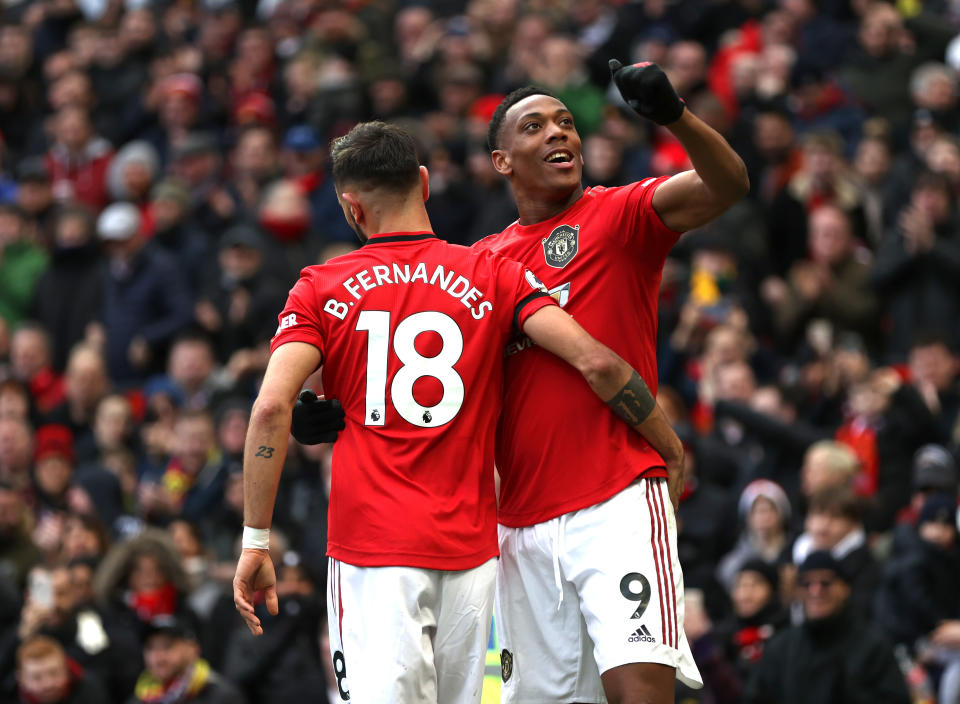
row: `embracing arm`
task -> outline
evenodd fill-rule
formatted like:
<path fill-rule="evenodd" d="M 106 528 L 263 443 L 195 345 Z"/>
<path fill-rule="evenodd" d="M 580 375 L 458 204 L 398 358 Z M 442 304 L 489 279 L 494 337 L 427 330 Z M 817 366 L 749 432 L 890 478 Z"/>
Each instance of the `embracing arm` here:
<path fill-rule="evenodd" d="M 671 499 L 676 507 L 683 484 L 683 451 L 682 444 L 653 398 L 646 384 L 636 371 L 613 351 L 593 338 L 570 316 L 557 306 L 547 306 L 535 312 L 524 323 L 523 332 L 540 346 L 558 356 L 579 370 L 595 393 L 623 420 L 647 440 L 663 459 L 668 469 Z"/>
<path fill-rule="evenodd" d="M 682 143 L 695 169 L 677 174 L 659 186 L 652 199 L 652 205 L 666 226 L 681 233 L 702 226 L 719 216 L 745 195 L 750 188 L 745 163 L 719 133 L 685 109 L 678 120 L 666 126 Z"/>

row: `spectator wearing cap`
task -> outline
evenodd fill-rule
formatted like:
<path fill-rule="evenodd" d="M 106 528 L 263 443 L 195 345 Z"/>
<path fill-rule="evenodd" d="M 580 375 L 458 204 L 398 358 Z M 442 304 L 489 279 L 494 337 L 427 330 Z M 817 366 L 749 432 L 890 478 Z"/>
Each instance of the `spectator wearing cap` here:
<path fill-rule="evenodd" d="M 54 200 L 50 173 L 43 157 L 36 156 L 23 159 L 16 170 L 17 189 L 15 202 L 23 213 L 28 225 L 36 234 L 39 244 L 46 246 L 50 241 L 57 214 L 57 208 Z"/>
<path fill-rule="evenodd" d="M 924 330 L 948 331 L 951 346 L 960 342 L 956 322 L 960 317 L 960 230 L 957 226 L 957 215 L 949 183 L 944 176 L 925 172 L 917 176 L 911 189 L 909 203 L 897 214 L 895 226 L 885 233 L 876 257 L 871 278 L 872 282 L 884 299 L 886 312 L 890 320 L 890 329 L 886 341 L 886 352 L 891 361 L 902 361 L 906 356 L 911 342 Z"/>
<path fill-rule="evenodd" d="M 80 206 L 66 206 L 58 214 L 55 222 L 50 267 L 40 276 L 31 306 L 31 317 L 43 326 L 50 338 L 51 362 L 55 370 L 64 371 L 70 349 L 86 337 L 88 325 L 97 320 L 101 304 L 102 278 L 100 249 L 94 234 L 94 221 L 88 210 Z"/>
<path fill-rule="evenodd" d="M 229 635 L 223 673 L 250 694 L 252 699 L 262 702 L 308 701 L 327 689 L 322 667 L 317 634 L 320 629 L 324 609 L 316 585 L 296 552 L 287 549 L 277 567 L 277 595 L 280 601 L 280 612 L 275 616 L 270 615 L 262 603 L 256 607 L 258 616 L 262 616 L 266 625 L 263 636 L 253 636 L 248 630 L 237 624 Z"/>
<path fill-rule="evenodd" d="M 24 320 L 34 296 L 38 280 L 48 266 L 48 257 L 44 251 L 33 242 L 26 228 L 26 223 L 23 213 L 16 205 L 0 205 L 0 316 L 10 330 L 14 328 Z"/>
<path fill-rule="evenodd" d="M 850 604 L 859 615 L 869 619 L 872 613 L 876 590 L 880 580 L 880 568 L 868 547 L 863 521 L 863 510 L 862 501 L 848 489 L 827 488 L 818 491 L 811 496 L 805 523 L 805 531 L 796 539 L 792 550 L 793 564 L 800 566 L 811 552 L 828 551 L 842 566 L 851 591 Z"/>
<path fill-rule="evenodd" d="M 749 483 L 741 493 L 738 503 L 738 514 L 743 528 L 736 546 L 720 560 L 717 572 L 718 579 L 728 591 L 734 586 L 736 577 L 743 565 L 749 562 L 759 560 L 776 568 L 789 561 L 789 539 L 788 528 L 790 524 L 791 510 L 789 499 L 779 484 L 767 479 L 758 479 Z"/>
<path fill-rule="evenodd" d="M 160 616 L 153 619 L 146 625 L 143 640 L 143 655 L 145 670 L 137 680 L 133 696 L 126 703 L 131 704 L 243 704 L 247 700 L 236 687 L 214 670 L 206 660 L 202 658 L 198 640 L 192 628 L 179 618 Z"/>
<path fill-rule="evenodd" d="M 896 643 L 906 644 L 912 651 L 918 638 L 930 636 L 943 621 L 960 619 L 960 606 L 957 602 L 958 585 L 960 585 L 960 553 L 957 548 L 957 499 L 955 489 L 952 493 L 933 492 L 928 494 L 924 500 L 917 522 L 917 541 L 909 551 L 892 560 L 886 565 L 881 586 L 877 593 L 875 613 L 878 622 Z"/>
<path fill-rule="evenodd" d="M 112 200 L 130 202 L 137 206 L 140 212 L 142 222 L 141 229 L 145 235 L 152 235 L 154 227 L 152 213 L 149 207 L 151 189 L 159 173 L 160 163 L 156 149 L 148 142 L 142 140 L 130 141 L 119 149 L 111 163 L 107 175 L 109 192 Z"/>
<path fill-rule="evenodd" d="M 144 378 L 152 370 L 161 368 L 167 346 L 177 331 L 189 323 L 191 317 L 188 290 L 179 267 L 167 253 L 143 246 L 145 242 L 140 230 L 141 222 L 137 208 L 129 203 L 115 203 L 104 210 L 98 221 L 98 233 L 107 253 L 108 261 L 104 271 L 102 321 L 106 336 L 107 361 L 113 379 L 122 385 L 128 385 Z"/>
<path fill-rule="evenodd" d="M 175 258 L 188 280 L 191 292 L 195 295 L 201 287 L 203 276 L 209 266 L 210 238 L 209 234 L 201 229 L 190 217 L 190 196 L 183 184 L 174 179 L 167 179 L 154 186 L 151 192 L 149 208 L 154 228 L 151 245 L 162 249 Z"/>
<path fill-rule="evenodd" d="M 68 428 L 61 425 L 50 424 L 39 427 L 34 440 L 33 499 L 37 521 L 33 541 L 50 557 L 57 555 L 61 548 L 66 514 L 71 510 L 90 512 L 95 510 L 88 494 L 73 480 L 76 461 L 72 434 Z"/>
<path fill-rule="evenodd" d="M 282 306 L 286 287 L 268 268 L 266 258 L 268 245 L 260 233 L 251 225 L 239 224 L 226 231 L 221 238 L 217 261 L 218 267 L 215 275 L 209 277 L 195 308 L 196 319 L 214 339 L 218 361 L 238 371 L 247 366 L 240 357 L 231 362 L 235 355 L 248 356 L 266 344 L 275 331 L 276 311 Z"/>
<path fill-rule="evenodd" d="M 798 569 L 798 583 L 804 616 L 804 623 L 785 630 L 769 642 L 746 687 L 743 700 L 744 704 L 788 704 L 812 702 L 827 704 L 855 704 L 877 702 L 888 704 L 908 704 L 910 700 L 904 680 L 894 656 L 893 648 L 877 625 L 860 619 L 850 605 L 851 585 L 845 569 L 828 551 L 816 551 L 807 556 Z"/>
<path fill-rule="evenodd" d="M 341 215 L 340 207 L 329 169 L 327 153 L 314 128 L 308 125 L 297 125 L 287 130 L 282 144 L 281 161 L 285 176 L 295 181 L 309 200 L 311 216 L 312 229 L 321 234 L 325 240 L 353 242 L 356 236 Z M 490 156 L 485 154 L 488 162 Z"/>
<path fill-rule="evenodd" d="M 45 636 L 34 636 L 21 644 L 16 651 L 16 676 L 18 688 L 16 701 L 20 704 L 101 704 L 107 700 L 107 694 L 97 680 L 86 674 L 76 662 L 67 657 L 62 646 L 54 640 Z"/>
<path fill-rule="evenodd" d="M 781 601 L 780 594 L 780 582 L 777 567 L 761 559 L 753 558 L 741 564 L 736 571 L 730 591 L 733 612 L 730 618 L 717 626 L 716 633 L 724 648 L 728 659 L 735 664 L 742 679 L 746 681 L 762 656 L 766 645 L 774 635 L 789 626 L 789 616 Z"/>
<path fill-rule="evenodd" d="M 54 120 L 54 141 L 46 155 L 46 163 L 51 175 L 54 197 L 61 201 L 77 201 L 97 211 L 103 208 L 109 201 L 107 186 L 107 171 L 113 156 L 113 149 L 106 140 L 95 134 L 89 114 L 83 108 L 68 106 L 56 113 Z"/>
<path fill-rule="evenodd" d="M 927 444 L 918 449 L 912 458 L 912 470 L 910 503 L 899 512 L 894 530 L 892 547 L 893 557 L 903 556 L 915 547 L 917 538 L 916 526 L 918 517 L 927 498 L 934 493 L 957 495 L 960 485 L 955 458 L 943 446 L 935 444 Z"/>

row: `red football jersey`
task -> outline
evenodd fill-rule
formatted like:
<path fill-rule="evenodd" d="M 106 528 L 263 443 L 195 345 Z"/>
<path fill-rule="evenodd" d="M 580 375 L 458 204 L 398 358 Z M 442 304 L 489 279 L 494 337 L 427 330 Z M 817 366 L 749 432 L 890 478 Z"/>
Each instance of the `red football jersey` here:
<path fill-rule="evenodd" d="M 499 522 L 509 526 L 527 526 L 601 502 L 627 486 L 639 476 L 666 477 L 663 459 L 638 435 L 608 409 L 574 369 L 520 335 L 508 345 L 503 410 L 497 436 L 496 457 L 501 479 Z M 656 341 L 658 292 L 665 258 L 680 235 L 665 226 L 651 205 L 652 195 L 665 177 L 614 188 L 592 187 L 569 209 L 549 220 L 526 226 L 515 223 L 503 232 L 480 241 L 474 246 L 519 261 L 533 271 L 557 300 L 591 335 L 617 352 L 637 370 L 655 395 L 657 388 Z"/>
<path fill-rule="evenodd" d="M 322 352 L 324 393 L 342 402 L 347 423 L 334 446 L 328 529 L 328 555 L 358 566 L 400 565 L 449 570 L 471 569 L 498 554 L 494 478 L 494 436 L 501 403 L 505 345 L 514 327 L 520 328 L 530 314 L 554 302 L 524 266 L 491 253 L 449 244 L 428 233 L 390 233 L 374 236 L 360 250 L 303 270 L 286 303 L 271 349 L 292 341 L 311 343 Z"/>

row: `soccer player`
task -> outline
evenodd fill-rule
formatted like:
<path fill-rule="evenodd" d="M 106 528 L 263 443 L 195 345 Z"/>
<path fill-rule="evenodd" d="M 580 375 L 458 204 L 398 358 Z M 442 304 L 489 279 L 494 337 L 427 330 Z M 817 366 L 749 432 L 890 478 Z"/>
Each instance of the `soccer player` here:
<path fill-rule="evenodd" d="M 694 687 L 701 681 L 683 633 L 683 580 L 676 550 L 675 510 L 683 483 L 681 466 L 603 413 L 599 401 L 574 382 L 573 371 L 540 348 L 521 342 L 508 349 L 504 404 L 496 441 L 496 458 L 501 477 L 499 514 L 501 559 L 497 580 L 496 621 L 502 654 L 503 701 L 649 703 L 672 702 L 675 676 Z M 612 78 L 629 105 L 641 115 L 669 129 L 684 146 L 695 169 L 670 177 L 652 178 L 620 187 L 583 189 L 581 142 L 568 108 L 548 92 L 528 86 L 507 96 L 491 119 L 488 136 L 494 167 L 510 181 L 520 219 L 501 234 L 482 239 L 474 248 L 499 253 L 525 264 L 544 282 L 553 296 L 593 335 L 619 353 L 648 380 L 656 380 L 655 350 L 657 293 L 666 256 L 682 232 L 703 225 L 726 210 L 749 190 L 744 163 L 722 137 L 687 110 L 661 68 L 649 63 L 625 67 L 611 59 Z M 319 404 L 298 409 L 304 424 L 323 413 Z"/>
<path fill-rule="evenodd" d="M 244 464 L 245 523 L 243 548 L 234 582 L 235 603 L 253 633 L 263 633 L 253 607 L 253 591 L 263 589 L 268 612 L 277 613 L 274 569 L 268 553 L 268 532 L 296 395 L 307 377 L 322 364 L 324 389 L 342 401 L 347 423 L 334 451 L 328 534 L 329 575 L 328 606 L 332 660 L 341 697 L 365 703 L 479 702 L 498 553 L 493 465 L 493 443 L 503 381 L 504 345 L 514 327 L 574 366 L 604 403 L 652 442 L 677 450 L 679 443 L 640 377 L 621 358 L 595 341 L 558 306 L 529 271 L 497 254 L 449 245 L 433 236 L 424 205 L 428 192 L 427 170 L 418 164 L 413 139 L 399 128 L 366 122 L 332 145 L 333 175 L 345 216 L 365 245 L 361 250 L 303 270 L 284 307 L 246 441 Z"/>

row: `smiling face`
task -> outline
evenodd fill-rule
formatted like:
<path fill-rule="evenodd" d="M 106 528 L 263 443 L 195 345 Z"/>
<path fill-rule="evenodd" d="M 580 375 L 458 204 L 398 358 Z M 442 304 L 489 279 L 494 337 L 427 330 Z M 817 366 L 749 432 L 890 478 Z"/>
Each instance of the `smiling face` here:
<path fill-rule="evenodd" d="M 518 102 L 507 111 L 500 133 L 499 146 L 492 154 L 494 166 L 500 174 L 510 178 L 519 200 L 524 196 L 551 201 L 564 200 L 580 192 L 583 163 L 581 141 L 574 124 L 572 115 L 562 102 L 548 95 L 533 95 Z"/>

